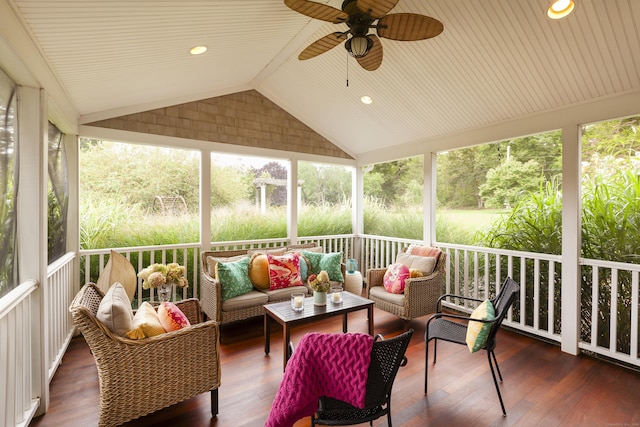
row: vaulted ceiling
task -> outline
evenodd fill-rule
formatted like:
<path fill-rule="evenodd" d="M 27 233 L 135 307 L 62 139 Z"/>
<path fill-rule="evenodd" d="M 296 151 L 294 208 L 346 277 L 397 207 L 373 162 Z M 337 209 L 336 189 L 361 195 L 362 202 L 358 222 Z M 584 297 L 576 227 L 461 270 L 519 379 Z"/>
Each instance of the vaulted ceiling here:
<path fill-rule="evenodd" d="M 78 113 L 80 123 L 88 123 L 142 111 L 254 89 L 353 157 L 476 129 L 617 95 L 640 93 L 640 0 L 578 0 L 574 13 L 564 20 L 552 21 L 545 16 L 547 0 L 401 0 L 391 12 L 412 12 L 431 16 L 444 23 L 444 33 L 430 40 L 407 42 L 382 39 L 384 59 L 380 68 L 372 72 L 362 70 L 341 45 L 311 60 L 299 61 L 296 56 L 311 42 L 331 32 L 345 30 L 347 25 L 324 23 L 292 11 L 280 0 L 1 0 L 8 3 L 34 41 L 46 63 Z M 190 47 L 208 45 L 208 52 L 199 56 L 189 55 Z M 362 94 L 373 97 L 372 105 L 364 105 L 359 101 Z M 341 0 L 321 0 L 340 9 Z"/>

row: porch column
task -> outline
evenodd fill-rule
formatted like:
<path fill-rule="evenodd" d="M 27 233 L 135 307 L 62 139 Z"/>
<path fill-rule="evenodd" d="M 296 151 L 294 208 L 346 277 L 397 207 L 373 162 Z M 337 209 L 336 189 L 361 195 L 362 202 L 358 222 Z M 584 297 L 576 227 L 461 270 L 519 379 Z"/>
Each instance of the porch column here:
<path fill-rule="evenodd" d="M 299 206 L 298 205 L 299 196 L 298 177 L 298 168 L 299 164 L 297 159 L 291 159 L 289 165 L 287 179 L 287 236 L 291 245 L 297 244 L 298 238 L 297 222 Z"/>
<path fill-rule="evenodd" d="M 356 167 L 352 175 L 352 233 L 356 235 L 356 238 L 352 250 L 353 258 L 357 260 L 359 266 L 365 266 L 364 260 L 361 257 L 363 252 L 362 247 L 362 242 L 361 237 L 364 233 L 364 177 L 366 168 L 360 167 Z"/>
<path fill-rule="evenodd" d="M 581 247 L 581 204 L 580 165 L 581 161 L 580 130 L 579 125 L 565 126 L 562 130 L 562 167 L 563 173 L 562 180 L 563 190 L 562 199 L 563 203 L 562 216 L 562 280 L 561 299 L 562 303 L 561 318 L 561 348 L 563 352 L 575 355 L 579 354 L 580 324 L 581 279 L 579 262 Z"/>
<path fill-rule="evenodd" d="M 201 251 L 208 251 L 211 247 L 211 161 L 211 150 L 202 149 L 200 152 L 200 193 L 199 197 L 200 209 L 200 214 L 201 218 L 200 223 L 200 241 Z"/>
<path fill-rule="evenodd" d="M 69 194 L 68 198 L 66 248 L 66 252 L 74 252 L 76 257 L 73 263 L 73 272 L 72 295 L 74 295 L 80 290 L 80 260 L 79 256 L 80 244 L 80 234 L 79 229 L 80 225 L 79 188 L 79 141 L 77 135 L 72 135 L 64 134 L 63 138 L 64 150 L 66 157 Z"/>
<path fill-rule="evenodd" d="M 21 283 L 29 279 L 38 280 L 40 287 L 33 293 L 32 304 L 30 309 L 32 389 L 36 396 L 40 396 L 40 405 L 35 415 L 44 414 L 49 404 L 47 338 L 44 333 L 44 319 L 48 318 L 46 299 L 48 295 L 47 278 L 47 225 L 47 186 L 48 172 L 47 168 L 48 142 L 47 98 L 44 91 L 37 88 L 19 87 L 18 92 L 19 165 L 20 169 L 18 201 L 18 239 L 19 273 Z"/>
<path fill-rule="evenodd" d="M 431 246 L 435 243 L 437 238 L 436 233 L 436 183 L 437 161 L 437 153 L 429 152 L 424 154 L 424 179 L 423 196 L 424 200 L 423 205 L 423 239 L 425 243 Z"/>

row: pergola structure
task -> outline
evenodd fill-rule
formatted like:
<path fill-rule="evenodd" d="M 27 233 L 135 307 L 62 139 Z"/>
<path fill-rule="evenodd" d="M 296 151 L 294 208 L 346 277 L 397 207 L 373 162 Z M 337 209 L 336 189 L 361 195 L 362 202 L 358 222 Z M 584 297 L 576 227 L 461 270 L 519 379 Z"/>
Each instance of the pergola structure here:
<path fill-rule="evenodd" d="M 48 383 L 66 346 L 55 346 L 46 327 L 53 317 L 64 324 L 68 312 L 53 305 L 59 295 L 72 296 L 79 286 L 78 136 L 199 150 L 201 154 L 201 218 L 210 218 L 211 153 L 218 152 L 279 158 L 288 160 L 289 241 L 296 243 L 299 188 L 296 184 L 299 160 L 354 166 L 354 236 L 362 235 L 363 169 L 370 164 L 414 156 L 424 156 L 424 242 L 435 243 L 435 165 L 437 152 L 559 129 L 563 132 L 563 166 L 562 334 L 560 341 L 564 352 L 579 353 L 580 269 L 580 133 L 582 124 L 640 114 L 640 3 L 628 0 L 576 0 L 575 12 L 557 23 L 544 16 L 548 1 L 400 0 L 393 12 L 414 12 L 434 16 L 445 24 L 443 34 L 431 40 L 408 44 L 384 40 L 385 60 L 377 72 L 365 72 L 338 47 L 310 61 L 298 61 L 297 54 L 312 41 L 334 30 L 334 26 L 294 13 L 279 0 L 188 2 L 111 2 L 107 0 L 52 2 L 0 0 L 0 70 L 16 85 L 20 182 L 17 210 L 21 284 L 0 300 L 1 371 L 12 372 L 11 384 L 19 384 L 21 400 L 0 404 L 0 411 L 17 425 L 48 409 Z M 66 264 L 47 266 L 47 163 L 46 138 L 48 121 L 64 132 L 70 185 Z M 202 220 L 200 250 L 210 249 L 211 223 Z M 191 58 L 187 51 L 198 43 L 208 45 L 210 53 Z M 374 98 L 370 106 L 358 102 L 364 94 Z M 4 350 L 17 344 L 21 345 L 11 356 Z M 52 274 L 62 289 L 54 291 Z M 339 0 L 329 0 L 329 4 L 340 8 Z"/>

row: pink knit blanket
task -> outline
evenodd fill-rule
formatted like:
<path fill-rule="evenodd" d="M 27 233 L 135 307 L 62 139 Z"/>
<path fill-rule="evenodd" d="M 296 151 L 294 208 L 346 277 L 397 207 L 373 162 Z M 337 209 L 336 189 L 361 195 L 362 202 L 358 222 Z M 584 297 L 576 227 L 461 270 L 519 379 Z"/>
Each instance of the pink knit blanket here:
<path fill-rule="evenodd" d="M 277 392 L 265 427 L 291 427 L 297 420 L 314 414 L 318 407 L 318 400 L 322 395 L 340 400 L 359 408 L 364 408 L 367 377 L 373 343 L 373 339 L 370 335 L 358 333 L 337 334 L 312 333 L 304 335 L 287 364 L 282 381 Z"/>

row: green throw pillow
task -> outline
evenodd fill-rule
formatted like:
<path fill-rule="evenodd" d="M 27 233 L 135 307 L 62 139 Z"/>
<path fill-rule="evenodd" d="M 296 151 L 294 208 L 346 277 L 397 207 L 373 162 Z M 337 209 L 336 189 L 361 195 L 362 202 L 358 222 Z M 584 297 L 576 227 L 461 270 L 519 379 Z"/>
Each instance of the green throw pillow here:
<path fill-rule="evenodd" d="M 250 259 L 248 256 L 238 261 L 232 262 L 218 262 L 216 266 L 217 276 L 219 278 L 221 286 L 221 295 L 222 301 L 250 292 L 254 288 L 249 278 L 248 270 Z"/>
<path fill-rule="evenodd" d="M 310 265 L 309 274 L 317 274 L 323 270 L 327 272 L 331 281 L 344 282 L 344 278 L 341 270 L 342 252 L 328 253 L 318 253 L 306 251 L 301 251 L 304 256 L 308 260 Z"/>
<path fill-rule="evenodd" d="M 466 342 L 471 353 L 475 352 L 485 347 L 487 338 L 493 324 L 480 322 L 469 321 L 466 336 Z M 495 311 L 491 301 L 487 299 L 476 308 L 471 314 L 470 318 L 486 320 L 491 320 L 495 319 Z"/>

